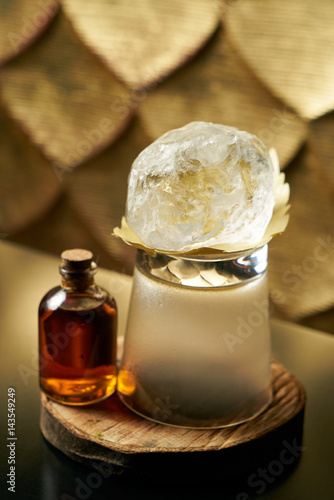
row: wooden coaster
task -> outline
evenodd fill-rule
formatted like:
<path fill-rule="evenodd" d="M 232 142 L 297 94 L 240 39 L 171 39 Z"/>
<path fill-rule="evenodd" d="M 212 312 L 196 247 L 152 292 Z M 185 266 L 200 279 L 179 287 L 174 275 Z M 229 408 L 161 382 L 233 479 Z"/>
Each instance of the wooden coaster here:
<path fill-rule="evenodd" d="M 71 458 L 113 476 L 136 480 L 189 482 L 197 479 L 202 481 L 228 478 L 249 470 L 256 470 L 257 466 L 278 457 L 284 447 L 293 447 L 301 444 L 303 416 L 305 401 L 305 392 L 300 382 L 282 365 L 273 360 L 272 371 L 273 401 L 266 411 L 251 421 L 235 426 L 220 429 L 204 430 L 171 427 L 158 424 L 140 417 L 128 410 L 119 400 L 116 394 L 101 403 L 84 407 L 63 406 L 48 399 L 45 395 L 41 393 L 41 429 L 45 438 L 53 445 Z"/>

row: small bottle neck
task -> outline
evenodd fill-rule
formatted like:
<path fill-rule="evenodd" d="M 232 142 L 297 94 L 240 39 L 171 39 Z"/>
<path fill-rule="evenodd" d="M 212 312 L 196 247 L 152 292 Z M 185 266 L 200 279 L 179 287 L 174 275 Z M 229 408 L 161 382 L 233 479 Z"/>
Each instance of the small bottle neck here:
<path fill-rule="evenodd" d="M 70 289 L 78 291 L 82 291 L 86 289 L 95 285 L 94 275 L 90 273 L 77 273 L 77 274 L 61 272 L 62 278 L 61 282 L 61 286 L 66 289 Z"/>
<path fill-rule="evenodd" d="M 61 255 L 62 261 L 59 271 L 62 277 L 62 286 L 64 289 L 76 291 L 82 291 L 95 285 L 94 278 L 97 268 L 96 264 L 93 260 L 93 254 L 89 251 L 82 249 L 65 250 Z"/>

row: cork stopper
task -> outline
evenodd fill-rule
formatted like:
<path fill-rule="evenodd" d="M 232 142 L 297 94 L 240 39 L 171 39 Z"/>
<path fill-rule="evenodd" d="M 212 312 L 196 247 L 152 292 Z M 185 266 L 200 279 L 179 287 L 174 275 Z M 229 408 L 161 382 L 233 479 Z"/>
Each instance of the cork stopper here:
<path fill-rule="evenodd" d="M 93 259 L 93 254 L 89 250 L 81 249 L 70 249 L 62 252 L 61 257 L 62 261 L 61 264 L 60 271 L 64 273 L 80 273 L 91 272 L 96 269 L 96 265 Z"/>

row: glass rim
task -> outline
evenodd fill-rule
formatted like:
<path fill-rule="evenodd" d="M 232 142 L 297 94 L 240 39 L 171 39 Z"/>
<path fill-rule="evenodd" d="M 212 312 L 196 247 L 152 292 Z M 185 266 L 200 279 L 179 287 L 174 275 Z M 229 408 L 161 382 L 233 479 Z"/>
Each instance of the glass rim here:
<path fill-rule="evenodd" d="M 190 259 L 186 259 L 180 256 L 171 256 L 164 254 L 157 254 L 154 256 L 141 249 L 137 254 L 136 268 L 153 279 L 179 286 L 204 289 L 209 288 L 223 288 L 242 285 L 259 278 L 266 273 L 268 261 L 268 253 L 267 244 L 252 251 L 252 253 L 246 252 L 241 252 L 230 257 L 235 258 L 210 260 Z"/>

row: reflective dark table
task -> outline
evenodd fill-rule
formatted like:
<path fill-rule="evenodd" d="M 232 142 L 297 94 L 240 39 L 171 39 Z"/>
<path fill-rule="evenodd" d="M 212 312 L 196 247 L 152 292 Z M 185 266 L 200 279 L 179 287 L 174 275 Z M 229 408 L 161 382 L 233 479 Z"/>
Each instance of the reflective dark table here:
<path fill-rule="evenodd" d="M 307 395 L 304 425 L 303 450 L 291 443 L 282 442 L 282 453 L 260 470 L 256 468 L 246 475 L 238 474 L 238 463 L 234 464 L 238 475 L 232 482 L 198 483 L 194 482 L 187 485 L 172 485 L 173 470 L 168 471 L 172 482 L 163 485 L 131 484 L 107 477 L 90 475 L 92 471 L 71 460 L 46 442 L 39 429 L 40 393 L 38 383 L 37 360 L 37 310 L 39 302 L 45 292 L 59 283 L 58 262 L 56 258 L 2 241 L 0 245 L 0 279 L 1 309 L 0 313 L 1 371 L 1 484 L 0 499 L 44 500 L 127 499 L 177 499 L 248 500 L 252 498 L 290 500 L 330 500 L 334 498 L 334 395 L 334 337 L 323 333 L 276 320 L 271 321 L 274 357 L 288 368 L 304 385 Z M 120 334 L 124 333 L 125 323 L 131 288 L 131 278 L 105 270 L 100 270 L 97 281 L 115 295 L 120 310 Z M 11 389 L 15 389 L 15 407 L 9 405 L 15 412 L 15 425 L 8 426 L 8 415 L 13 418 L 13 411 L 7 412 L 8 401 L 13 402 Z M 9 491 L 11 466 L 15 476 L 15 492 Z M 15 464 L 9 463 L 14 458 Z"/>

